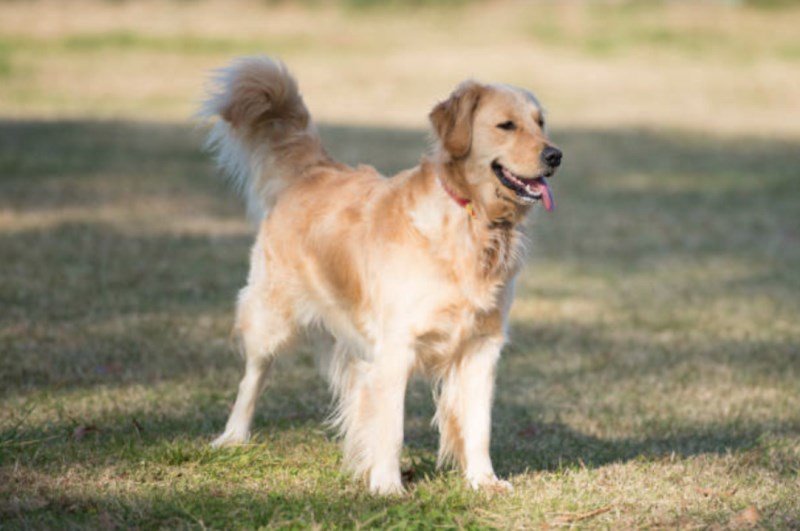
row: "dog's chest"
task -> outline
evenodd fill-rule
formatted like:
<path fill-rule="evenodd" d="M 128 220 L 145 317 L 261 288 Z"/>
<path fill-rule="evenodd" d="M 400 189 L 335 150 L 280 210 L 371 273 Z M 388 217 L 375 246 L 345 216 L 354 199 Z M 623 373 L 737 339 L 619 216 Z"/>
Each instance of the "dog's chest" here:
<path fill-rule="evenodd" d="M 480 310 L 471 305 L 462 303 L 440 308 L 431 314 L 427 324 L 416 337 L 414 345 L 418 361 L 428 372 L 439 373 L 458 360 L 465 352 L 468 346 L 482 338 L 496 336 L 502 334 L 501 312 L 497 308 L 486 311 Z"/>

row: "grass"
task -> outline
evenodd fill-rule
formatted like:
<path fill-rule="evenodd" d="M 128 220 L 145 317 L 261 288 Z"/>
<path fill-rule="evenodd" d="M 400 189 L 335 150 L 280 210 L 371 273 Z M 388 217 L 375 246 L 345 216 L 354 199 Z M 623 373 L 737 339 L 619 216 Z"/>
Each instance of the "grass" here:
<path fill-rule="evenodd" d="M 347 0 L 320 3 L 316 9 L 292 2 L 241 1 L 233 9 L 220 0 L 187 3 L 155 1 L 117 2 L 39 0 L 35 2 L 5 2 L 0 7 L 0 114 L 21 119 L 87 118 L 183 121 L 195 111 L 209 72 L 241 54 L 264 53 L 283 57 L 300 79 L 304 95 L 319 119 L 332 123 L 413 128 L 426 127 L 424 110 L 466 77 L 531 86 L 562 126 L 658 126 L 720 134 L 799 137 L 800 112 L 795 104 L 799 75 L 796 29 L 800 23 L 800 10 L 796 5 L 764 10 L 715 2 L 622 2 L 617 4 L 581 2 L 463 2 L 456 8 L 452 4 L 394 3 L 387 7 L 356 8 Z"/>
<path fill-rule="evenodd" d="M 661 2 L 661 7 L 654 7 L 655 2 L 630 1 L 622 2 L 615 10 L 602 3 L 593 3 L 576 10 L 574 5 L 548 6 L 545 16 L 531 17 L 529 25 L 529 37 L 558 47 L 576 49 L 593 58 L 612 57 L 644 53 L 649 57 L 678 57 L 732 62 L 746 65 L 765 56 L 783 57 L 782 49 L 793 46 L 795 40 L 790 33 L 774 23 L 777 18 L 774 13 L 741 8 L 737 9 L 708 3 L 704 5 Z M 773 31 L 769 38 L 759 41 L 742 37 L 742 31 L 767 31 L 771 27 Z M 697 9 L 710 11 L 707 17 L 699 16 Z M 781 10 L 778 16 L 786 16 L 786 10 Z"/>
<path fill-rule="evenodd" d="M 755 527 L 788 528 L 800 526 L 800 322 L 800 183 L 800 144 L 793 107 L 781 106 L 797 76 L 795 59 L 784 57 L 784 31 L 796 22 L 796 9 L 722 11 L 717 29 L 700 27 L 670 2 L 654 9 L 628 4 L 598 14 L 622 26 L 614 49 L 600 55 L 586 48 L 580 4 L 552 10 L 557 34 L 582 38 L 531 39 L 526 6 L 465 3 L 442 34 L 434 32 L 444 12 L 421 7 L 413 21 L 400 16 L 401 7 L 360 11 L 272 6 L 274 17 L 257 17 L 260 7 L 244 3 L 236 18 L 219 17 L 220 4 L 196 2 L 189 11 L 162 3 L 87 3 L 71 15 L 46 2 L 0 5 L 0 165 L 0 528 L 501 527 Z M 415 382 L 409 390 L 404 458 L 409 494 L 387 500 L 368 495 L 341 471 L 338 444 L 321 424 L 330 402 L 307 347 L 283 358 L 257 413 L 253 444 L 212 452 L 207 444 L 223 426 L 242 368 L 229 342 L 234 295 L 244 281 L 252 233 L 239 202 L 214 172 L 199 132 L 181 120 L 199 94 L 205 69 L 264 42 L 283 42 L 332 153 L 348 162 L 370 162 L 388 174 L 413 164 L 427 144 L 422 126 L 427 107 L 469 72 L 452 44 L 457 37 L 489 79 L 504 78 L 532 86 L 549 105 L 554 137 L 567 155 L 553 186 L 559 209 L 535 215 L 531 258 L 521 276 L 512 317 L 512 342 L 501 362 L 494 415 L 493 454 L 497 470 L 516 486 L 508 497 L 470 492 L 454 471 L 435 471 L 436 436 L 429 424 L 433 409 L 425 382 Z M 665 32 L 715 34 L 735 24 L 752 29 L 774 22 L 771 34 L 740 32 L 745 53 L 655 41 L 640 59 L 627 42 L 661 13 Z M 486 49 L 481 23 L 520 20 Z M 521 43 L 533 66 L 556 65 L 551 76 L 525 70 L 509 59 Z M 351 23 L 352 31 L 338 42 L 326 20 Z M 158 21 L 179 25 L 186 16 L 192 31 L 169 33 Z M 323 49 L 314 32 L 329 37 L 336 54 Z M 611 81 L 623 72 L 628 72 L 623 92 Z M 581 71 L 594 81 L 577 83 Z M 612 110 L 598 109 L 601 96 Z M 48 9 L 61 17 L 47 22 Z"/>

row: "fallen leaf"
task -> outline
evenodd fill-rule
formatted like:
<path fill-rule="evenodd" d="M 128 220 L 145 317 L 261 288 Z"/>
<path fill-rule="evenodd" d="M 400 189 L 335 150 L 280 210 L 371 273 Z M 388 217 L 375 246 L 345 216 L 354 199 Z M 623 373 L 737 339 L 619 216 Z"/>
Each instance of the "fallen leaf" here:
<path fill-rule="evenodd" d="M 755 506 L 751 505 L 739 513 L 730 520 L 729 525 L 736 528 L 754 527 L 758 524 L 760 517 L 759 512 Z"/>

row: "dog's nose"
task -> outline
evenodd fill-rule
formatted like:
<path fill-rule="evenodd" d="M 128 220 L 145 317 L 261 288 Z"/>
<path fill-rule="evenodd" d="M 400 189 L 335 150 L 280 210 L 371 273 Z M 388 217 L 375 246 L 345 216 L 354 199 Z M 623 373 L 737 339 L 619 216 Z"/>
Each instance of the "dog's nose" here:
<path fill-rule="evenodd" d="M 552 167 L 557 167 L 560 165 L 562 158 L 562 151 L 555 147 L 549 145 L 544 148 L 541 154 L 541 160 L 545 163 Z"/>

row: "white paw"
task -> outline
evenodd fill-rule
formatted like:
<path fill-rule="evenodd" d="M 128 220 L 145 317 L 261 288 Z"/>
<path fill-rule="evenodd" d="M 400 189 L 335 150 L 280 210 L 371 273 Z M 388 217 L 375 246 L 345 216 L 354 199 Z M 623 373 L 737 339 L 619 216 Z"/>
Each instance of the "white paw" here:
<path fill-rule="evenodd" d="M 401 495 L 405 493 L 405 491 L 400 478 L 399 469 L 396 473 L 386 474 L 382 475 L 373 473 L 370 477 L 369 486 L 370 493 L 378 495 L 387 496 Z"/>
<path fill-rule="evenodd" d="M 249 439 L 250 433 L 241 434 L 231 430 L 227 430 L 211 442 L 211 447 L 216 449 L 221 447 L 241 444 L 247 442 Z"/>
<path fill-rule="evenodd" d="M 405 490 L 402 484 L 387 484 L 373 485 L 371 484 L 369 488 L 371 494 L 383 496 L 399 496 L 405 494 Z"/>
<path fill-rule="evenodd" d="M 513 491 L 513 485 L 508 481 L 499 479 L 493 474 L 487 475 L 476 478 L 469 479 L 470 484 L 473 489 L 478 490 L 495 493 L 509 493 Z"/>

